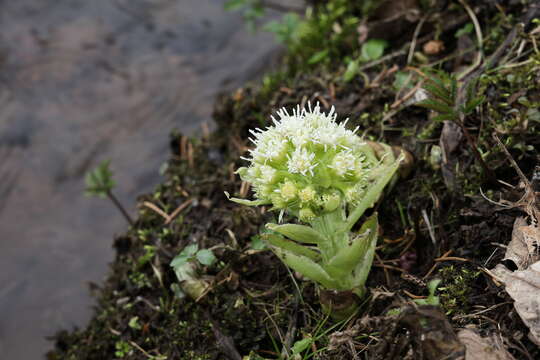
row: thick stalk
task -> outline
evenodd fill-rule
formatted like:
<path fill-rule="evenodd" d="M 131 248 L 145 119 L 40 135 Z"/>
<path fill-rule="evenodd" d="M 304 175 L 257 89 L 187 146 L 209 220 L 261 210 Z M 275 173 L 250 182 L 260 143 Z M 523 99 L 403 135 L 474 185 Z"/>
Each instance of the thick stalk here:
<path fill-rule="evenodd" d="M 343 291 L 333 290 L 319 289 L 319 300 L 324 312 L 330 315 L 331 318 L 337 321 L 345 320 L 354 314 L 359 307 L 361 298 L 352 291 L 351 290 Z"/>

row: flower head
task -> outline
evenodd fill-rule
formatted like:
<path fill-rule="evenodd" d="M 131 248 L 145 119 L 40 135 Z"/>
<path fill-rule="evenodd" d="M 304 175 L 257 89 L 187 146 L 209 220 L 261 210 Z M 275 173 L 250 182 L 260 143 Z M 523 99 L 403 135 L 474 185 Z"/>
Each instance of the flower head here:
<path fill-rule="evenodd" d="M 340 124 L 336 122 L 337 116 L 333 108 L 327 113 L 322 112 L 319 104 L 302 109 L 298 106 L 290 114 L 285 108 L 277 112 L 277 118 L 272 117 L 272 124 L 263 130 L 259 129 L 250 131 L 253 136 L 251 140 L 255 147 L 249 151 L 250 157 L 244 159 L 249 162 L 249 166 L 240 168 L 238 172 L 242 179 L 251 183 L 259 203 L 264 202 L 272 204 L 275 209 L 288 210 L 306 220 L 335 209 L 357 199 L 356 193 L 364 188 L 369 178 L 367 174 L 378 163 L 371 147 L 367 146 L 359 136 L 345 127 L 346 121 Z"/>

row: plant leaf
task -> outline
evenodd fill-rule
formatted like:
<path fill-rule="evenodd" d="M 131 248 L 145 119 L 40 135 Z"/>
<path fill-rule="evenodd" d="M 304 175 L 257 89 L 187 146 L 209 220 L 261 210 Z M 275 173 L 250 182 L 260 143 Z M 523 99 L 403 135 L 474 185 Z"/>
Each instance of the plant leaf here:
<path fill-rule="evenodd" d="M 464 35 L 469 34 L 473 31 L 474 27 L 474 25 L 473 24 L 469 22 L 459 29 L 458 29 L 454 35 L 455 35 L 455 38 L 458 38 Z"/>
<path fill-rule="evenodd" d="M 415 105 L 422 107 L 423 107 L 436 111 L 440 113 L 453 113 L 454 111 L 452 107 L 448 105 L 441 101 L 431 98 L 424 100 L 417 103 Z"/>
<path fill-rule="evenodd" d="M 433 279 L 435 280 L 431 280 L 427 285 L 428 289 L 430 295 L 434 295 L 437 289 L 437 288 L 441 282 L 441 279 Z"/>
<path fill-rule="evenodd" d="M 304 246 L 275 234 L 265 234 L 261 236 L 269 243 L 273 246 L 283 249 L 300 256 L 304 256 L 309 258 L 314 261 L 319 261 L 321 257 L 319 253 Z"/>
<path fill-rule="evenodd" d="M 198 261 L 202 264 L 206 266 L 209 266 L 213 264 L 216 260 L 216 258 L 212 251 L 208 249 L 201 249 L 196 253 L 196 257 Z"/>
<path fill-rule="evenodd" d="M 347 246 L 341 248 L 334 257 L 331 258 L 327 265 L 323 266 L 327 269 L 330 267 L 344 274 L 350 274 L 355 267 L 364 259 L 366 253 L 370 247 L 371 244 L 377 240 L 377 215 L 375 214 L 370 217 L 367 220 L 362 226 L 358 235 L 347 244 Z"/>
<path fill-rule="evenodd" d="M 456 120 L 456 118 L 455 114 L 451 114 L 445 113 L 444 114 L 440 114 L 432 118 L 432 119 L 434 122 L 438 122 L 446 120 Z"/>
<path fill-rule="evenodd" d="M 447 105 L 452 106 L 453 104 L 453 99 L 451 96 L 451 92 L 444 88 L 442 89 L 438 86 L 437 86 L 432 83 L 433 84 L 425 84 L 423 87 L 430 95 L 444 101 Z"/>
<path fill-rule="evenodd" d="M 278 247 L 271 248 L 274 252 L 283 262 L 294 270 L 300 273 L 313 281 L 317 282 L 327 289 L 333 289 L 335 286 L 335 282 L 321 266 L 307 257 L 298 255 L 286 250 L 284 250 Z"/>
<path fill-rule="evenodd" d="M 299 354 L 308 348 L 313 342 L 313 338 L 309 337 L 305 338 L 295 342 L 292 348 L 291 348 L 293 356 Z"/>
<path fill-rule="evenodd" d="M 359 63 L 357 60 L 353 60 L 348 63 L 347 68 L 343 76 L 343 80 L 346 82 L 350 81 L 357 75 L 359 67 Z"/>
<path fill-rule="evenodd" d="M 485 98 L 484 96 L 480 96 L 475 98 L 474 98 L 467 103 L 463 109 L 463 113 L 466 115 L 474 111 L 477 106 L 484 102 Z"/>
<path fill-rule="evenodd" d="M 378 232 L 377 229 L 378 225 L 377 212 L 363 225 L 362 229 L 365 226 L 372 227 L 368 239 L 367 249 L 364 251 L 363 256 L 354 270 L 353 279 L 353 283 L 355 288 L 364 288 L 367 278 L 371 269 L 372 264 L 375 253 Z"/>
<path fill-rule="evenodd" d="M 327 49 L 317 52 L 309 58 L 308 63 L 309 64 L 315 64 L 320 62 L 326 58 L 328 58 L 327 57 L 329 53 L 329 49 Z"/>
<path fill-rule="evenodd" d="M 295 241 L 311 244 L 319 244 L 327 240 L 318 232 L 312 228 L 308 226 L 296 224 L 287 224 L 279 225 L 270 223 L 265 226 L 271 230 L 279 233 Z"/>
<path fill-rule="evenodd" d="M 229 193 L 225 191 L 225 196 L 226 194 L 227 199 L 233 202 L 244 205 L 251 206 L 265 205 L 270 204 L 270 201 L 266 200 L 251 200 L 235 198 L 231 198 Z"/>
<path fill-rule="evenodd" d="M 224 5 L 224 9 L 227 11 L 231 11 L 239 9 L 244 6 L 246 5 L 246 0 L 228 0 Z"/>
<path fill-rule="evenodd" d="M 262 250 L 266 248 L 267 248 L 267 246 L 260 235 L 255 235 L 251 237 L 251 243 L 250 245 L 251 249 L 256 250 Z"/>
<path fill-rule="evenodd" d="M 175 258 L 174 257 L 170 264 L 171 267 L 176 268 L 180 267 L 187 263 L 194 256 L 198 249 L 198 245 L 196 244 L 189 244 L 191 245 L 187 245 Z"/>
<path fill-rule="evenodd" d="M 390 181 L 394 175 L 404 157 L 402 155 L 397 159 L 395 160 L 393 164 L 389 165 L 385 171 L 378 178 L 366 191 L 365 195 L 352 212 L 347 219 L 345 231 L 349 231 L 363 214 L 365 210 L 374 205 L 374 204 L 379 198 L 384 188 Z"/>
<path fill-rule="evenodd" d="M 380 58 L 383 54 L 385 49 L 388 45 L 387 41 L 380 39 L 370 39 L 363 44 L 361 48 L 361 54 L 362 60 L 367 61 L 376 60 Z"/>

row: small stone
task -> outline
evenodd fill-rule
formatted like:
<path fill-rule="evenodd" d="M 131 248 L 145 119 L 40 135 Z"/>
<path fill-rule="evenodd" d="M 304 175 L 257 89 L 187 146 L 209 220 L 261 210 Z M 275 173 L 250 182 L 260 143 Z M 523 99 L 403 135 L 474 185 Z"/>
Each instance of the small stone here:
<path fill-rule="evenodd" d="M 429 40 L 423 47 L 423 52 L 427 55 L 436 55 L 443 51 L 445 47 L 443 42 L 439 40 Z"/>

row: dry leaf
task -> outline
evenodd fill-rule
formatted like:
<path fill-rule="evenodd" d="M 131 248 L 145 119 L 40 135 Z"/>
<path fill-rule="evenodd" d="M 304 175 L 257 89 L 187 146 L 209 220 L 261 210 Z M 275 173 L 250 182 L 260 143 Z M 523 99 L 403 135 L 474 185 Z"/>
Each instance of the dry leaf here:
<path fill-rule="evenodd" d="M 511 241 L 508 246 L 505 256 L 505 260 L 510 260 L 514 262 L 518 270 L 513 272 L 509 270 L 503 264 L 499 264 L 492 270 L 492 274 L 500 281 L 504 283 L 506 292 L 514 299 L 514 306 L 517 312 L 530 331 L 529 337 L 536 345 L 540 346 L 540 258 L 540 214 L 535 187 L 538 170 L 538 165 L 533 176 L 533 182 L 529 181 L 498 137 L 494 135 L 495 139 L 509 160 L 512 166 L 517 172 L 524 187 L 524 194 L 520 200 L 514 203 L 508 202 L 507 208 L 519 208 L 526 213 L 527 217 L 520 217 L 515 220 Z"/>
<path fill-rule="evenodd" d="M 526 217 L 517 217 L 514 223 L 512 234 L 512 238 L 507 248 L 503 261 L 510 260 L 515 264 L 518 270 L 524 270 L 531 264 L 539 260 L 540 260 L 540 230 L 534 222 L 530 225 L 529 225 Z"/>
<path fill-rule="evenodd" d="M 514 306 L 517 312 L 523 321 L 530 330 L 529 338 L 540 347 L 540 261 L 537 261 L 526 270 L 510 271 L 504 265 L 500 264 L 495 267 L 492 272 L 499 280 L 505 284 L 506 292 L 511 296 L 514 301 Z"/>
<path fill-rule="evenodd" d="M 457 335 L 459 340 L 466 348 L 465 360 L 484 360 L 488 359 L 495 360 L 514 360 L 515 358 L 507 351 L 502 343 L 502 341 L 499 337 L 494 335 L 488 338 L 482 337 L 474 331 L 470 329 L 463 329 Z"/>
<path fill-rule="evenodd" d="M 452 154 L 458 147 L 463 137 L 463 133 L 460 127 L 454 122 L 448 121 L 444 121 L 444 123 L 439 142 L 442 153 L 442 164 L 441 169 L 444 181 L 448 189 L 454 189 L 456 181 L 455 180 L 456 162 L 457 162 L 456 156 Z"/>

